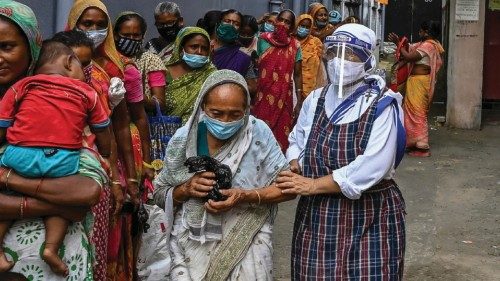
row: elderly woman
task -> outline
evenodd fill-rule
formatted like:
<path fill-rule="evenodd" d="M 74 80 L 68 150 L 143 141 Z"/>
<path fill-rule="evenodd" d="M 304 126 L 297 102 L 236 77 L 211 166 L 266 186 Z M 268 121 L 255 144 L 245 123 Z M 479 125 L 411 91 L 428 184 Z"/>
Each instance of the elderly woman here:
<path fill-rule="evenodd" d="M 146 44 L 145 49 L 159 56 L 165 64 L 169 61 L 173 53 L 175 40 L 177 35 L 184 25 L 179 6 L 173 2 L 160 2 L 156 7 L 154 13 L 155 25 L 160 36 L 152 39 Z"/>
<path fill-rule="evenodd" d="M 236 72 L 228 70 L 218 70 L 208 77 L 202 88 L 197 100 L 194 111 L 186 125 L 178 130 L 168 145 L 165 168 L 155 181 L 155 203 L 164 208 L 172 226 L 170 239 L 172 262 L 171 280 L 272 280 L 272 228 L 276 210 L 276 203 L 294 198 L 294 196 L 284 195 L 273 183 L 279 172 L 287 169 L 288 164 L 269 128 L 265 123 L 249 115 L 250 99 L 244 78 Z M 214 186 L 214 172 L 189 173 L 184 164 L 188 157 L 203 155 L 212 157 L 229 166 L 232 173 L 232 188 L 220 191 L 228 198 L 222 202 L 204 199 Z"/>
<path fill-rule="evenodd" d="M 373 53 L 376 43 L 375 33 L 367 27 L 357 24 L 347 24 L 338 28 L 332 36 L 327 38 L 325 44 L 325 58 L 331 84 L 312 92 L 305 101 L 296 126 L 290 136 L 290 146 L 286 154 L 294 172 L 281 172 L 277 182 L 283 193 L 302 195 L 298 204 L 294 228 L 292 252 L 292 279 L 297 280 L 323 279 L 326 275 L 331 280 L 389 279 L 402 280 L 405 245 L 405 210 L 403 198 L 394 179 L 395 168 L 404 154 L 405 134 L 402 122 L 401 95 L 390 91 L 383 92 L 385 88 L 385 81 L 378 76 L 368 76 L 367 72 L 374 67 Z"/>
<path fill-rule="evenodd" d="M 0 220 L 16 220 L 4 239 L 3 251 L 9 260 L 16 262 L 10 270 L 21 273 L 31 280 L 92 280 L 93 247 L 90 241 L 93 217 L 89 208 L 100 200 L 107 178 L 96 157 L 88 151 L 83 151 L 81 155 L 79 175 L 53 179 L 26 179 L 19 176 L 13 171 L 0 170 L 0 185 L 5 187 L 22 195 L 15 196 L 0 194 L 0 207 L 1 211 Z M 30 75 L 36 63 L 40 49 L 41 39 L 36 18 L 30 8 L 15 1 L 0 0 L 0 45 L 10 47 L 8 52 L 0 49 L 0 98 L 7 89 L 23 77 Z M 69 270 L 69 276 L 65 277 L 54 274 L 38 253 L 43 249 L 43 245 L 45 232 L 42 217 L 50 215 L 59 215 L 73 222 L 69 228 L 63 243 L 65 249 L 61 257 L 68 266 Z"/>
<path fill-rule="evenodd" d="M 308 14 L 312 16 L 314 20 L 311 32 L 312 35 L 317 37 L 322 41 L 324 41 L 326 37 L 332 34 L 335 28 L 329 21 L 329 15 L 328 11 L 324 5 L 316 2 L 317 3 L 312 3 L 309 7 Z"/>

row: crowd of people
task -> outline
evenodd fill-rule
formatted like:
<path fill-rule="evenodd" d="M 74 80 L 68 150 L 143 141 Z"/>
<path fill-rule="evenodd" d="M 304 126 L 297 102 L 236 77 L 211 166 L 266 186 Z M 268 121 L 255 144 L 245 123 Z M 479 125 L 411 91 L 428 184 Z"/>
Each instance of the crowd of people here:
<path fill-rule="evenodd" d="M 160 2 L 152 13 L 159 36 L 144 43 L 147 26 L 144 16 L 129 10 L 112 19 L 104 3 L 98 0 L 76 0 L 69 12 L 66 29 L 43 41 L 35 14 L 28 6 L 12 0 L 0 0 L 0 139 L 3 145 L 0 154 L 0 280 L 143 280 L 137 269 L 139 249 L 145 246 L 140 235 L 148 231 L 146 204 L 156 205 L 164 210 L 165 226 L 148 230 L 165 232 L 167 255 L 161 269 L 151 268 L 163 274 L 158 280 L 273 280 L 273 227 L 278 203 L 299 197 L 293 231 L 291 264 L 293 280 L 323 279 L 348 280 L 402 279 L 405 248 L 405 202 L 393 176 L 407 148 L 415 156 L 428 156 L 427 115 L 443 50 L 437 39 L 439 28 L 432 23 L 421 25 L 422 42 L 411 45 L 393 33 L 388 38 L 401 46 L 394 74 L 396 87 L 388 90 L 384 79 L 374 74 L 377 37 L 354 16 L 343 19 L 340 13 L 317 3 L 310 4 L 308 13 L 297 16 L 291 9 L 264 15 L 258 19 L 233 9 L 208 11 L 194 26 L 187 26 L 176 2 Z M 185 163 L 192 157 L 210 157 L 231 170 L 231 188 L 220 190 L 222 200 L 206 199 L 217 184 L 217 174 L 206 170 L 192 174 Z M 165 148 L 153 142 L 153 121 L 172 122 L 175 131 L 160 136 Z M 398 82 L 398 71 L 408 67 L 408 78 Z M 157 149 L 162 150 L 163 159 L 157 159 Z"/>

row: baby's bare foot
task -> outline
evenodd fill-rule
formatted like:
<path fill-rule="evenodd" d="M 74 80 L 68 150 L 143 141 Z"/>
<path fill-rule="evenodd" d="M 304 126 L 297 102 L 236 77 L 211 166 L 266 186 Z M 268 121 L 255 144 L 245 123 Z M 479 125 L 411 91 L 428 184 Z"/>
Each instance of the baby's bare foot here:
<path fill-rule="evenodd" d="M 42 256 L 43 260 L 48 264 L 53 272 L 59 275 L 66 276 L 70 273 L 69 272 L 68 268 L 60 258 L 57 254 L 57 251 L 53 251 L 52 249 L 45 248 L 43 251 Z"/>
<path fill-rule="evenodd" d="M 7 260 L 7 259 L 4 253 L 0 251 L 0 272 L 5 272 L 9 271 L 13 267 L 15 263 L 12 261 Z"/>

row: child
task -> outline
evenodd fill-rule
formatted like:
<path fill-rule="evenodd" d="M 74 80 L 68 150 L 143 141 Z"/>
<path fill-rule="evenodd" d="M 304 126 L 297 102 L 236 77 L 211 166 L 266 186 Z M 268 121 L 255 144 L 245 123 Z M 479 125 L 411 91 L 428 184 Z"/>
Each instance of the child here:
<path fill-rule="evenodd" d="M 1 164 L 14 170 L 25 177 L 41 178 L 46 177 L 64 177 L 78 172 L 83 129 L 88 124 L 95 135 L 99 152 L 105 158 L 109 158 L 111 142 L 108 127 L 110 122 L 94 90 L 84 82 L 85 78 L 81 64 L 71 49 L 59 42 L 45 41 L 33 76 L 22 79 L 11 87 L 0 102 L 0 141 L 4 141 L 6 136 L 9 144 L 0 160 Z M 69 222 L 58 216 L 44 217 L 45 231 L 45 247 L 42 253 L 42 257 L 55 273 L 66 276 L 70 272 L 57 253 L 64 239 Z M 0 271 L 8 271 L 14 264 L 6 259 L 3 252 L 0 256 Z M 2 243 L 11 221 L 0 221 L 0 243 Z M 21 219 L 26 202 L 21 200 L 20 213 Z"/>

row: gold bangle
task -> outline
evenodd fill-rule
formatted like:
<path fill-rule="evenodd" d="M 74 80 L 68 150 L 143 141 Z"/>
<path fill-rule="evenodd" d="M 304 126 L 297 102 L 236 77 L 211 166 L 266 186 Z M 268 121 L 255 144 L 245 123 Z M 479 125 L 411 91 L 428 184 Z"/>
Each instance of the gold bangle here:
<path fill-rule="evenodd" d="M 254 190 L 256 193 L 258 197 L 258 205 L 262 204 L 261 203 L 261 197 L 259 193 L 255 188 Z"/>
<path fill-rule="evenodd" d="M 126 180 L 134 183 L 139 183 L 139 181 L 137 179 L 133 178 L 129 178 Z"/>
<path fill-rule="evenodd" d="M 121 181 L 117 180 L 116 181 L 112 181 L 112 184 L 115 185 L 120 185 L 121 186 L 122 185 Z"/>
<path fill-rule="evenodd" d="M 24 197 L 25 199 L 24 195 L 22 198 L 21 196 L 20 207 L 20 219 L 23 219 L 24 217 Z"/>
<path fill-rule="evenodd" d="M 150 169 L 154 169 L 153 165 L 146 163 L 148 162 L 143 161 L 143 166 Z"/>

